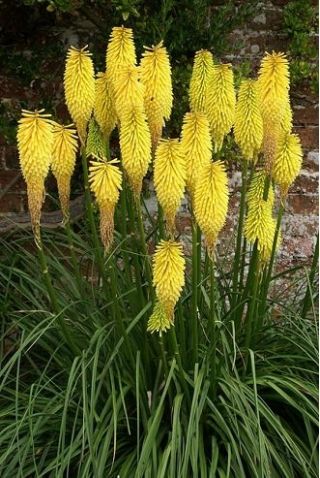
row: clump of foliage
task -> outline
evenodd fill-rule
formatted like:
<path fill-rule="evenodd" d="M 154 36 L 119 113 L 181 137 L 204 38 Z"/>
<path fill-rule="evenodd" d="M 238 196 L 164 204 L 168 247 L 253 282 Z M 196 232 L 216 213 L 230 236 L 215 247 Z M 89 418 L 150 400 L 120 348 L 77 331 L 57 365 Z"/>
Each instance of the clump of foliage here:
<path fill-rule="evenodd" d="M 317 7 L 310 2 L 307 3 L 301 0 L 295 0 L 288 3 L 284 9 L 284 28 L 289 37 L 290 42 L 289 47 L 289 52 L 292 58 L 290 67 L 292 82 L 294 84 L 303 82 L 309 84 L 316 95 L 317 93 L 319 80 L 317 60 L 318 56 L 318 50 L 316 41 L 316 37 L 318 20 L 318 12 Z"/>
<path fill-rule="evenodd" d="M 315 478 L 318 472 L 317 347 L 317 333 L 314 286 L 318 253 L 303 284 L 303 294 L 287 300 L 269 292 L 284 275 L 293 276 L 290 270 L 274 275 L 273 267 L 281 239 L 280 228 L 288 191 L 301 169 L 302 152 L 298 136 L 293 134 L 289 94 L 289 65 L 284 53 L 265 54 L 256 79 L 242 79 L 237 100 L 231 64 L 214 64 L 212 52 L 203 50 L 196 52 L 188 94 L 190 111 L 185 113 L 179 139 L 166 137 L 164 125 L 169 122 L 174 101 L 169 52 L 162 42 L 145 49 L 138 67 L 132 29 L 114 27 L 106 50 L 106 70 L 95 76 L 93 60 L 87 47 L 68 49 L 64 78 L 66 104 L 74 124 L 61 125 L 43 110 L 23 111 L 18 127 L 18 143 L 21 169 L 27 183 L 30 214 L 35 244 L 31 248 L 28 234 L 19 234 L 1 243 L 0 285 L 3 290 L 0 386 L 0 476 L 52 476 L 191 477 L 262 476 Z M 242 180 L 238 223 L 228 249 L 219 238 L 227 217 L 229 189 L 227 171 L 222 152 L 232 129 L 241 154 Z M 46 179 L 50 168 L 57 181 L 63 219 L 61 231 L 43 232 L 40 219 Z M 70 183 L 79 152 L 82 160 L 85 203 L 85 220 L 72 225 L 69 212 Z M 159 212 L 152 214 L 142 195 L 143 180 L 149 170 L 154 182 Z M 181 238 L 176 222 L 183 197 L 189 206 L 192 236 Z M 121 160 L 110 156 L 110 136 L 118 128 Z M 99 209 L 97 217 L 91 192 Z M 281 194 L 276 202 L 275 191 Z"/>

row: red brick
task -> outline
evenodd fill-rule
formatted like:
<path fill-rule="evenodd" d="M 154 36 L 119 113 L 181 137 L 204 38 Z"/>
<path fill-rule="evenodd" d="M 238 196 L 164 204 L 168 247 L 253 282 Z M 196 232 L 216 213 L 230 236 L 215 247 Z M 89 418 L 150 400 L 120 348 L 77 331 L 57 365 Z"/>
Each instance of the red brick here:
<path fill-rule="evenodd" d="M 20 169 L 18 153 L 17 148 L 15 145 L 8 145 L 5 147 L 4 156 L 4 161 L 6 168 L 11 169 Z"/>
<path fill-rule="evenodd" d="M 289 194 L 287 202 L 287 211 L 293 214 L 314 215 L 318 215 L 319 208 L 318 205 L 318 195 L 298 194 Z"/>
<path fill-rule="evenodd" d="M 24 201 L 25 197 L 23 195 L 14 193 L 9 193 L 4 196 L 5 197 L 0 198 L 0 214 L 5 213 L 14 213 L 23 212 L 24 210 Z"/>
<path fill-rule="evenodd" d="M 311 150 L 316 149 L 318 148 L 319 140 L 319 128 L 318 126 L 314 127 L 308 127 L 296 126 L 293 128 L 293 132 L 299 135 L 303 148 L 308 151 Z"/>
<path fill-rule="evenodd" d="M 302 125 L 309 124 L 318 125 L 319 123 L 319 108 L 315 105 L 308 105 L 310 106 L 305 106 L 297 109 L 294 105 L 293 107 L 294 123 L 296 125 Z"/>
<path fill-rule="evenodd" d="M 0 191 L 6 189 L 9 184 L 13 181 L 14 181 L 14 185 L 13 183 L 9 190 L 11 192 L 20 192 L 26 190 L 26 184 L 20 172 L 16 170 L 1 170 L 0 173 Z M 15 181 L 13 180 L 18 179 Z"/>
<path fill-rule="evenodd" d="M 318 181 L 319 179 L 318 174 L 314 173 L 303 173 L 299 175 L 290 189 L 290 193 L 295 194 L 301 194 L 301 198 L 305 193 L 310 194 L 317 194 L 318 192 Z"/>

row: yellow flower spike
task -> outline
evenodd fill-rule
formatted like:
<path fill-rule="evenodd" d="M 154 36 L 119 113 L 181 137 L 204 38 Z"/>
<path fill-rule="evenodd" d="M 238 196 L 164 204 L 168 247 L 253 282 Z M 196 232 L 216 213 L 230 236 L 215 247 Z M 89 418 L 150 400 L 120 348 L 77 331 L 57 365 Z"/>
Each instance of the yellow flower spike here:
<path fill-rule="evenodd" d="M 209 78 L 208 82 L 206 98 L 206 113 L 210 124 L 211 132 L 214 143 L 214 149 L 216 153 L 221 150 L 224 138 L 230 131 L 233 125 L 235 117 L 235 112 L 236 98 L 234 84 L 233 72 L 230 64 L 223 64 L 219 65 L 215 65 L 212 73 Z"/>
<path fill-rule="evenodd" d="M 123 114 L 130 109 L 137 106 L 139 107 L 143 107 L 143 86 L 139 80 L 139 71 L 138 67 L 132 66 L 125 66 L 118 70 L 118 75 L 114 82 L 115 102 L 117 115 L 121 121 Z"/>
<path fill-rule="evenodd" d="M 170 234 L 174 234 L 175 224 L 175 216 L 181 202 L 184 193 L 186 180 L 186 161 L 181 149 L 181 145 L 178 139 L 169 139 L 167 140 L 161 139 L 156 150 L 154 165 L 154 182 L 158 200 L 163 209 L 167 224 L 167 229 Z"/>
<path fill-rule="evenodd" d="M 259 96 L 264 125 L 264 134 L 263 147 L 266 163 L 267 170 L 270 171 L 274 158 L 277 146 L 278 136 L 281 129 L 281 124 L 288 123 L 288 106 L 289 78 L 289 66 L 286 56 L 282 53 L 271 52 L 272 54 L 266 53 L 261 62 L 258 79 L 258 86 Z"/>
<path fill-rule="evenodd" d="M 121 122 L 120 133 L 120 145 L 122 161 L 125 170 L 128 176 L 129 181 L 135 196 L 138 197 L 141 191 L 143 177 L 146 175 L 151 158 L 151 137 L 143 107 L 135 107 L 123 113 Z"/>
<path fill-rule="evenodd" d="M 303 155 L 300 140 L 298 136 L 294 134 L 283 134 L 278 143 L 274 162 L 272 168 L 272 176 L 276 183 L 281 187 L 282 195 L 286 195 L 288 190 L 298 175 L 301 168 Z"/>
<path fill-rule="evenodd" d="M 169 56 L 166 49 L 161 41 L 158 45 L 150 47 L 145 47 L 145 51 L 142 55 L 140 64 L 141 72 L 141 81 L 144 87 L 144 99 L 145 107 L 152 136 L 154 139 L 153 143 L 154 147 L 160 138 L 164 119 L 168 120 L 171 114 L 173 98 L 172 88 L 171 71 Z"/>
<path fill-rule="evenodd" d="M 116 125 L 117 117 L 115 107 L 114 92 L 110 74 L 108 71 L 104 73 L 98 73 L 96 80 L 96 93 L 94 109 L 94 116 L 106 140 L 107 140 L 112 132 Z"/>
<path fill-rule="evenodd" d="M 79 137 L 82 143 L 85 144 L 87 125 L 93 109 L 95 100 L 95 86 L 94 69 L 91 55 L 86 46 L 80 50 L 72 46 L 68 49 L 64 78 L 64 84 L 66 103 L 71 116 L 77 128 Z"/>
<path fill-rule="evenodd" d="M 39 110 L 33 111 L 22 110 L 22 117 L 19 121 L 17 135 L 19 156 L 22 173 L 27 185 L 28 202 L 32 225 L 36 243 L 39 245 L 40 241 L 40 220 L 42 204 L 44 199 L 45 187 L 45 180 L 49 171 L 52 158 L 53 130 L 53 125 L 49 114 L 44 114 L 44 110 Z"/>
<path fill-rule="evenodd" d="M 122 175 L 118 166 L 116 165 L 119 161 L 116 159 L 109 161 L 91 161 L 89 168 L 89 181 L 91 189 L 95 195 L 100 211 L 100 232 L 103 245 L 104 243 L 105 251 L 108 252 L 113 241 L 114 221 L 114 212 L 115 206 L 118 201 L 121 188 Z"/>
<path fill-rule="evenodd" d="M 228 204 L 228 180 L 225 167 L 222 161 L 217 161 L 204 166 L 199 173 L 198 179 L 196 183 L 194 197 L 194 212 L 196 220 L 199 226 L 204 234 L 209 255 L 212 257 L 217 237 L 225 223 L 227 214 Z"/>
<path fill-rule="evenodd" d="M 266 53 L 261 62 L 258 79 L 258 86 L 260 98 L 262 114 L 267 127 L 271 123 L 279 124 L 284 114 L 284 108 L 288 98 L 289 82 L 289 67 L 287 57 L 282 53 L 273 52 L 272 54 Z"/>
<path fill-rule="evenodd" d="M 267 200 L 263 200 L 266 174 L 264 171 L 260 171 L 255 173 L 251 182 L 247 196 L 248 211 L 244 226 L 244 234 L 249 243 L 253 244 L 258 239 L 258 248 L 260 255 L 261 261 L 267 261 L 270 257 L 272 250 L 273 243 L 276 227 L 276 222 L 273 217 L 272 214 L 274 199 L 274 192 L 272 187 L 270 184 Z M 278 246 L 280 242 L 280 237 L 278 240 Z"/>
<path fill-rule="evenodd" d="M 247 193 L 247 202 L 248 206 L 255 205 L 257 201 L 261 201 L 264 197 L 265 183 L 267 175 L 266 175 L 265 171 L 259 171 L 254 173 L 249 189 Z M 270 185 L 268 192 L 267 201 L 272 209 L 274 200 L 274 192 L 272 187 Z"/>
<path fill-rule="evenodd" d="M 174 308 L 181 294 L 181 292 L 185 282 L 184 274 L 185 268 L 185 261 L 181 243 L 170 240 L 167 241 L 161 240 L 156 249 L 153 259 L 153 282 L 158 300 L 165 311 L 169 320 L 173 321 Z"/>
<path fill-rule="evenodd" d="M 191 194 L 194 192 L 195 184 L 199 172 L 203 166 L 211 163 L 212 147 L 209 123 L 205 114 L 201 112 L 192 112 L 190 113 L 186 113 L 184 117 L 181 138 L 181 148 L 186 160 L 187 168 L 187 186 Z"/>
<path fill-rule="evenodd" d="M 112 83 L 117 77 L 119 69 L 124 66 L 134 66 L 136 63 L 136 58 L 135 47 L 133 39 L 133 32 L 131 28 L 127 28 L 123 27 L 113 27 L 108 44 L 107 48 L 106 57 L 106 68 L 109 73 Z"/>
<path fill-rule="evenodd" d="M 207 87 L 209 78 L 213 73 L 214 66 L 213 59 L 211 52 L 204 50 L 199 50 L 195 55 L 192 73 L 190 83 L 189 93 L 189 97 L 190 107 L 192 111 L 200 111 L 205 112 L 206 107 L 206 103 Z"/>
<path fill-rule="evenodd" d="M 241 150 L 243 155 L 246 160 L 253 160 L 261 149 L 263 137 L 263 123 L 256 81 L 250 79 L 241 81 L 236 108 L 234 130 L 235 140 Z"/>
<path fill-rule="evenodd" d="M 72 128 L 73 125 L 64 126 L 64 125 L 55 124 L 53 131 L 53 144 L 51 169 L 57 181 L 59 195 L 62 213 L 63 213 L 64 222 L 69 221 L 69 210 L 70 188 L 70 184 L 75 165 L 78 145 L 76 130 Z"/>
<path fill-rule="evenodd" d="M 156 302 L 152 314 L 148 320 L 147 331 L 151 333 L 158 332 L 160 336 L 169 329 L 170 329 L 173 324 L 172 317 L 168 316 L 163 306 L 160 302 Z"/>
<path fill-rule="evenodd" d="M 267 202 L 262 199 L 257 201 L 249 207 L 244 226 L 244 235 L 248 242 L 252 244 L 258 239 L 258 249 L 262 257 L 265 261 L 269 258 L 272 250 L 273 240 L 275 232 L 276 223 L 272 216 L 272 206 Z"/>

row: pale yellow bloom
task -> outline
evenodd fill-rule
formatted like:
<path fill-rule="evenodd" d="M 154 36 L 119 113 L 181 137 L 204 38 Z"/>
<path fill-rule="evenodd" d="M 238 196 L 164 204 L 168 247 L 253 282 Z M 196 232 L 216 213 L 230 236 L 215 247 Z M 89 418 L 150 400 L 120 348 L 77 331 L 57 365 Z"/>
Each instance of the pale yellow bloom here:
<path fill-rule="evenodd" d="M 108 140 L 109 137 L 116 125 L 117 116 L 116 114 L 114 92 L 113 86 L 109 72 L 108 71 L 104 73 L 98 73 L 96 80 L 96 91 L 94 111 L 94 116 L 106 140 Z"/>
<path fill-rule="evenodd" d="M 191 113 L 186 113 L 184 117 L 181 138 L 181 148 L 186 161 L 187 181 L 187 186 L 190 192 L 193 193 L 199 173 L 204 165 L 211 164 L 212 148 L 209 123 L 205 114 L 201 112 L 193 112 Z"/>
<path fill-rule="evenodd" d="M 121 188 L 122 175 L 118 166 L 116 165 L 119 161 L 116 159 L 109 161 L 91 161 L 89 169 L 89 180 L 91 189 L 94 193 L 100 210 L 100 231 L 102 242 L 104 245 L 106 253 L 108 252 L 113 241 L 114 221 L 114 212 L 115 206 L 118 201 Z"/>
<path fill-rule="evenodd" d="M 144 88 L 144 104 L 148 119 L 154 148 L 161 136 L 162 128 L 164 120 L 168 120 L 171 114 L 173 98 L 170 60 L 166 49 L 161 41 L 158 45 L 150 47 L 146 47 L 142 57 L 140 65 L 141 73 L 141 78 Z"/>
<path fill-rule="evenodd" d="M 125 66 L 118 70 L 118 74 L 116 79 L 114 80 L 114 84 L 115 102 L 117 115 L 121 121 L 123 115 L 131 109 L 137 107 L 143 108 L 143 86 L 139 79 L 139 71 L 137 67 L 133 66 Z"/>
<path fill-rule="evenodd" d="M 256 81 L 252 80 L 243 80 L 240 86 L 236 108 L 234 130 L 235 140 L 240 148 L 245 159 L 250 160 L 254 160 L 262 145 L 263 135 L 263 123 L 258 94 Z"/>
<path fill-rule="evenodd" d="M 223 64 L 219 65 L 215 65 L 213 71 L 208 80 L 206 99 L 206 105 L 205 110 L 210 124 L 211 132 L 214 144 L 214 149 L 216 153 L 221 150 L 224 138 L 230 131 L 233 125 L 235 117 L 235 112 L 236 98 L 234 86 L 233 72 L 230 64 Z"/>
<path fill-rule="evenodd" d="M 57 124 L 55 124 L 53 132 L 53 144 L 51 169 L 57 181 L 59 195 L 61 207 L 65 223 L 69 218 L 69 208 L 70 188 L 71 178 L 74 170 L 78 145 L 76 130 L 72 128 L 73 125 L 66 126 Z"/>
<path fill-rule="evenodd" d="M 120 143 L 122 162 L 132 188 L 136 197 L 138 197 L 141 191 L 143 177 L 146 175 L 151 159 L 151 138 L 145 114 L 142 107 L 134 107 L 123 114 L 122 116 L 120 132 Z"/>
<path fill-rule="evenodd" d="M 153 260 L 153 282 L 155 287 L 158 300 L 164 309 L 168 317 L 172 322 L 173 318 L 174 308 L 180 296 L 185 281 L 184 277 L 185 265 L 185 260 L 183 256 L 182 245 L 178 242 L 172 240 L 166 241 L 162 239 L 156 249 Z"/>
<path fill-rule="evenodd" d="M 37 110 L 33 111 L 22 110 L 22 117 L 19 121 L 17 137 L 18 141 L 18 148 L 21 168 L 23 176 L 27 184 L 28 202 L 32 225 L 36 243 L 39 244 L 40 240 L 40 222 L 41 210 L 45 192 L 45 180 L 49 171 L 52 158 L 53 130 L 53 125 L 49 114 L 44 114 L 44 110 Z"/>
<path fill-rule="evenodd" d="M 181 145 L 178 139 L 173 139 L 165 140 L 161 139 L 156 150 L 154 165 L 154 182 L 158 200 L 163 209 L 167 224 L 168 233 L 173 234 L 175 227 L 175 216 L 180 205 L 184 193 L 186 180 L 186 161 L 181 149 Z"/>
<path fill-rule="evenodd" d="M 288 190 L 298 175 L 300 171 L 302 163 L 302 157 L 303 155 L 300 140 L 298 136 L 294 134 L 282 134 L 278 142 L 275 158 L 272 168 L 272 176 L 276 183 L 280 185 L 283 194 L 286 194 Z"/>
<path fill-rule="evenodd" d="M 213 59 L 211 52 L 204 50 L 199 50 L 195 55 L 192 73 L 190 83 L 189 93 L 189 97 L 190 107 L 192 111 L 197 111 L 206 112 L 206 102 L 208 82 L 210 77 L 213 73 L 214 66 Z"/>
<path fill-rule="evenodd" d="M 136 56 L 134 43 L 133 38 L 133 33 L 131 28 L 127 28 L 123 27 L 113 27 L 108 44 L 107 48 L 106 57 L 106 68 L 110 75 L 111 81 L 114 82 L 117 78 L 118 74 L 118 70 L 125 66 L 134 66 L 136 63 Z"/>
<path fill-rule="evenodd" d="M 64 78 L 64 83 L 66 103 L 71 116 L 77 128 L 79 136 L 84 145 L 86 136 L 86 129 L 94 106 L 95 96 L 95 86 L 94 69 L 91 55 L 87 49 L 87 46 L 81 49 L 77 49 L 72 46 L 68 49 Z"/>
<path fill-rule="evenodd" d="M 196 183 L 194 197 L 194 212 L 196 220 L 201 230 L 205 236 L 208 253 L 212 256 L 218 235 L 225 223 L 227 214 L 228 204 L 228 180 L 224 165 L 221 160 L 207 164 L 200 170 L 198 179 Z"/>

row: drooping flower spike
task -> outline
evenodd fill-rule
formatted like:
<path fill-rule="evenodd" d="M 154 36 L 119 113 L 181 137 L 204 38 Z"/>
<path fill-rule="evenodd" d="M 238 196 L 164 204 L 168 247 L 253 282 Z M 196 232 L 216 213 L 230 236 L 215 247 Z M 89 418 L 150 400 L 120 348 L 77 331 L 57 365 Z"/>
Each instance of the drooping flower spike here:
<path fill-rule="evenodd" d="M 254 160 L 261 148 L 263 137 L 263 123 L 256 81 L 250 79 L 241 81 L 236 108 L 234 130 L 235 140 L 241 150 L 243 155 L 246 160 Z"/>
<path fill-rule="evenodd" d="M 51 114 L 45 114 L 43 109 L 34 111 L 22 110 L 22 117 L 19 121 L 17 135 L 20 164 L 23 176 L 27 184 L 28 203 L 32 226 L 36 243 L 40 248 L 40 220 L 42 204 L 44 199 L 45 187 L 45 180 L 49 171 L 52 158 L 53 130 L 53 122 L 50 120 Z"/>
<path fill-rule="evenodd" d="M 136 58 L 135 47 L 133 39 L 133 32 L 131 28 L 126 28 L 123 26 L 119 27 L 113 27 L 108 44 L 106 54 L 106 70 L 109 72 L 112 83 L 116 80 L 118 74 L 118 70 L 125 66 L 132 66 L 136 65 Z"/>
<path fill-rule="evenodd" d="M 194 212 L 196 220 L 205 237 L 208 254 L 213 259 L 214 248 L 218 235 L 225 223 L 227 214 L 228 204 L 228 181 L 225 167 L 222 161 L 218 161 L 207 164 L 200 170 L 198 179 L 195 186 L 194 201 Z"/>
<path fill-rule="evenodd" d="M 190 107 L 192 111 L 196 111 L 205 112 L 206 108 L 206 104 L 207 90 L 209 78 L 213 73 L 213 68 L 214 66 L 212 53 L 207 50 L 199 50 L 195 55 L 193 68 L 190 83 L 189 93 L 189 97 Z"/>
<path fill-rule="evenodd" d="M 60 202 L 65 224 L 69 219 L 69 210 L 70 188 L 70 184 L 75 165 L 78 146 L 78 140 L 75 129 L 73 128 L 73 124 L 66 126 L 55 123 L 53 131 L 53 144 L 51 169 L 57 181 Z"/>
<path fill-rule="evenodd" d="M 87 125 L 93 109 L 95 100 L 95 86 L 94 69 L 91 55 L 86 46 L 80 49 L 71 46 L 68 51 L 64 76 L 64 84 L 66 103 L 72 119 L 77 127 L 79 137 L 82 143 L 85 145 Z"/>
<path fill-rule="evenodd" d="M 157 197 L 160 204 L 163 209 L 167 225 L 167 230 L 172 236 L 175 229 L 175 216 L 181 202 L 184 193 L 186 181 L 186 161 L 181 149 L 181 145 L 178 139 L 161 139 L 156 150 L 154 165 L 154 181 Z"/>
<path fill-rule="evenodd" d="M 209 78 L 206 93 L 206 113 L 210 124 L 211 132 L 214 144 L 214 151 L 217 152 L 221 150 L 224 138 L 230 131 L 234 123 L 236 99 L 234 84 L 233 72 L 230 64 L 222 64 L 220 65 L 214 65 L 213 71 Z"/>
<path fill-rule="evenodd" d="M 114 92 L 110 74 L 107 70 L 106 72 L 97 74 L 96 83 L 96 93 L 94 109 L 94 116 L 106 140 L 108 140 L 111 133 L 116 125 L 117 117 L 116 113 L 115 104 Z"/>
<path fill-rule="evenodd" d="M 169 321 L 173 323 L 174 308 L 180 296 L 185 280 L 184 276 L 185 266 L 185 260 L 183 254 L 181 243 L 171 240 L 161 240 L 156 249 L 153 259 L 153 283 L 155 287 L 157 298 L 163 309 Z M 162 321 L 165 325 L 169 323 L 161 317 Z M 156 313 L 159 314 L 160 310 L 156 308 Z"/>
<path fill-rule="evenodd" d="M 276 183 L 280 186 L 283 197 L 287 194 L 288 190 L 298 175 L 300 171 L 302 163 L 302 157 L 303 155 L 300 141 L 298 135 L 285 133 L 280 136 L 277 146 L 274 162 L 272 166 L 272 176 Z"/>
<path fill-rule="evenodd" d="M 104 244 L 105 251 L 108 252 L 113 242 L 114 222 L 114 211 L 116 204 L 118 201 L 121 188 L 122 175 L 118 166 L 116 164 L 120 162 L 116 159 L 109 161 L 105 160 L 99 161 L 91 161 L 89 168 L 89 180 L 91 189 L 95 195 L 100 211 L 100 231 L 102 243 Z"/>
<path fill-rule="evenodd" d="M 171 71 L 169 56 L 166 49 L 161 41 L 158 45 L 150 47 L 146 47 L 142 57 L 140 65 L 141 73 L 141 78 L 144 88 L 144 103 L 152 138 L 153 147 L 155 147 L 160 139 L 164 120 L 168 120 L 171 114 L 173 98 L 172 88 Z"/>
<path fill-rule="evenodd" d="M 183 120 L 183 124 L 181 136 L 181 149 L 186 161 L 187 181 L 187 186 L 190 193 L 193 194 L 199 173 L 204 165 L 211 164 L 212 148 L 209 123 L 205 114 L 201 111 L 197 112 L 186 113 Z"/>
<path fill-rule="evenodd" d="M 123 113 L 121 122 L 120 133 L 120 145 L 122 161 L 125 170 L 128 176 L 129 182 L 136 198 L 138 198 L 140 194 L 142 185 L 142 181 L 148 170 L 148 167 L 151 161 L 151 137 L 147 122 L 145 113 L 142 106 L 136 106 Z"/>

